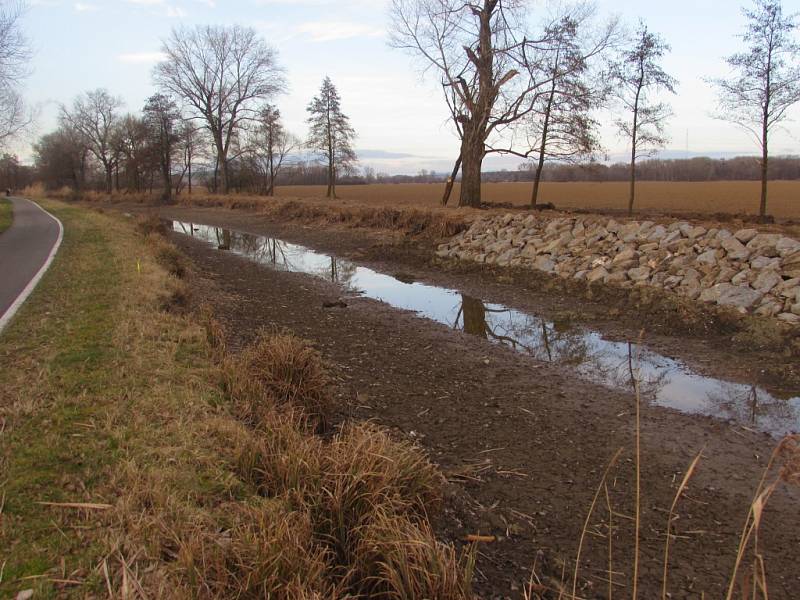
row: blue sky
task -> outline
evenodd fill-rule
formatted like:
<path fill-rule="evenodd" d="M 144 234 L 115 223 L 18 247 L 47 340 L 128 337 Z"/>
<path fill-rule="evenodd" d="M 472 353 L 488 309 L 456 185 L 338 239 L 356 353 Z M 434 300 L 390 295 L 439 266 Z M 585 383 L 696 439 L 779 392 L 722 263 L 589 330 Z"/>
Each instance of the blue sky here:
<path fill-rule="evenodd" d="M 422 78 L 412 58 L 386 45 L 387 2 L 383 0 L 75 0 L 28 0 L 30 7 L 24 23 L 37 55 L 26 91 L 32 102 L 41 106 L 38 134 L 54 127 L 58 105 L 86 90 L 103 87 L 122 97 L 131 111 L 138 110 L 153 91 L 150 72 L 158 56 L 161 41 L 175 25 L 239 23 L 253 27 L 278 50 L 290 84 L 290 91 L 276 100 L 289 129 L 301 137 L 305 135 L 305 106 L 318 89 L 323 77 L 328 74 L 337 86 L 359 137 L 356 147 L 364 151 L 361 163 L 389 172 L 414 172 L 421 168 L 448 170 L 458 151 L 458 142 L 447 122 L 447 113 L 435 80 Z M 738 0 L 675 0 L 659 3 L 639 0 L 596 0 L 600 16 L 616 14 L 632 26 L 641 17 L 671 44 L 672 51 L 663 64 L 680 82 L 677 96 L 670 98 L 675 115 L 669 123 L 670 150 L 684 153 L 687 147 L 691 153 L 751 153 L 756 149 L 747 134 L 728 124 L 711 118 L 715 95 L 702 78 L 727 74 L 722 57 L 736 51 L 743 21 Z M 774 153 L 800 153 L 800 123 L 792 122 L 773 138 Z M 617 137 L 611 124 L 613 114 L 603 113 L 603 141 L 614 159 L 625 152 L 625 142 Z M 800 11 L 800 0 L 784 0 L 786 12 Z M 513 166 L 514 161 L 490 161 L 487 166 Z M 791 116 L 800 117 L 800 107 Z"/>

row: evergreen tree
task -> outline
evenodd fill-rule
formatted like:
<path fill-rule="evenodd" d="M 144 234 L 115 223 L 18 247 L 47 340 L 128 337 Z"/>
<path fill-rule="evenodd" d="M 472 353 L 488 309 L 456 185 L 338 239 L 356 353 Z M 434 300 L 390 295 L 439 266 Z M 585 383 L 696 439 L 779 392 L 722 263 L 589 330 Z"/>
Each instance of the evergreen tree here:
<path fill-rule="evenodd" d="M 309 115 L 308 121 L 310 128 L 307 143 L 308 147 L 317 153 L 327 166 L 327 177 L 328 181 L 326 197 L 331 198 L 336 198 L 336 183 L 338 175 L 341 171 L 350 168 L 357 159 L 352 143 L 356 136 L 355 132 L 350 125 L 349 118 L 341 111 L 341 101 L 337 89 L 327 76 L 323 82 L 319 95 L 313 99 L 307 108 Z"/>

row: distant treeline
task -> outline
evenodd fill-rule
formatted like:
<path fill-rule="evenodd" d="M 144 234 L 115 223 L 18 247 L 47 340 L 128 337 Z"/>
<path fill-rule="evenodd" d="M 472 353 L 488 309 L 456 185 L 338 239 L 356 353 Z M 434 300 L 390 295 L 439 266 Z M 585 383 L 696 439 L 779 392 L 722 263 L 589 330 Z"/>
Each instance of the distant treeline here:
<path fill-rule="evenodd" d="M 641 162 L 636 166 L 637 180 L 686 182 L 727 181 L 759 181 L 761 176 L 759 158 L 750 156 L 725 159 L 715 159 L 704 157 L 685 159 L 653 159 Z M 600 182 L 629 181 L 631 165 L 623 163 L 605 164 L 596 162 L 581 164 L 546 164 L 543 170 L 542 181 L 561 182 Z M 356 183 L 432 183 L 445 181 L 448 175 L 424 170 L 416 175 L 390 175 L 379 173 L 372 180 L 352 181 Z M 769 170 L 769 178 L 773 180 L 800 180 L 800 156 L 772 157 Z M 483 172 L 483 182 L 533 182 L 535 175 L 534 168 L 524 164 L 520 169 Z"/>

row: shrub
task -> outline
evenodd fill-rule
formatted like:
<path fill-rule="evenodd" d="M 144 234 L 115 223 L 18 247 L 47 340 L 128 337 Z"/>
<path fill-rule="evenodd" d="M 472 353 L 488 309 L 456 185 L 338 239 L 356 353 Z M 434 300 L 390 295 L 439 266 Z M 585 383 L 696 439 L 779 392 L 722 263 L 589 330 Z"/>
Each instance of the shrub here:
<path fill-rule="evenodd" d="M 260 413 L 264 410 L 271 411 L 270 405 L 290 405 L 300 408 L 316 425 L 318 430 L 324 430 L 330 422 L 333 410 L 333 402 L 327 390 L 329 381 L 318 353 L 306 342 L 290 335 L 262 333 L 255 342 L 238 355 L 228 361 L 225 370 L 227 387 L 239 416 L 255 427 L 262 428 Z"/>

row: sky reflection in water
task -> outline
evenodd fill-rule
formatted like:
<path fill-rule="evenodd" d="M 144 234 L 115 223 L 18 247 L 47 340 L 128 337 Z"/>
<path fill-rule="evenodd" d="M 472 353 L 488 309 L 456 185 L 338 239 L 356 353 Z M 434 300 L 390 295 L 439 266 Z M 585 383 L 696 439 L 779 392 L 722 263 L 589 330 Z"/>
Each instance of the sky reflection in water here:
<path fill-rule="evenodd" d="M 192 236 L 278 270 L 311 274 L 339 284 L 349 293 L 369 297 L 496 343 L 502 343 L 539 360 L 570 366 L 583 378 L 616 389 L 632 389 L 634 372 L 638 374 L 643 397 L 654 403 L 687 412 L 714 416 L 778 435 L 800 431 L 800 396 L 778 399 L 760 387 L 724 381 L 699 375 L 680 362 L 660 355 L 634 343 L 605 340 L 599 333 L 565 324 L 549 322 L 535 315 L 484 302 L 454 290 L 418 283 L 409 283 L 348 261 L 275 239 L 201 225 L 173 221 L 173 231 Z"/>

